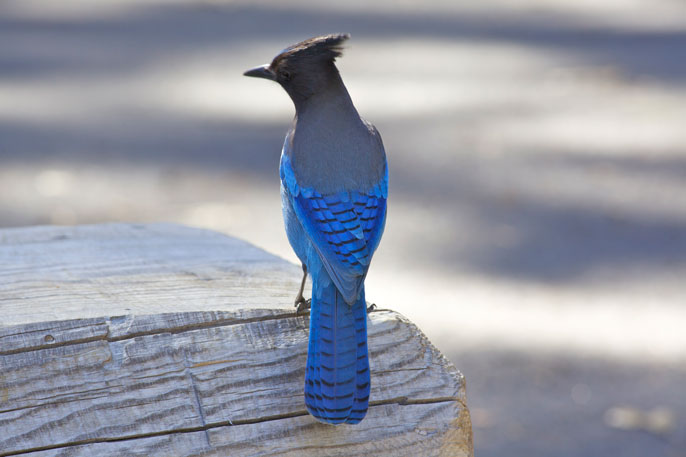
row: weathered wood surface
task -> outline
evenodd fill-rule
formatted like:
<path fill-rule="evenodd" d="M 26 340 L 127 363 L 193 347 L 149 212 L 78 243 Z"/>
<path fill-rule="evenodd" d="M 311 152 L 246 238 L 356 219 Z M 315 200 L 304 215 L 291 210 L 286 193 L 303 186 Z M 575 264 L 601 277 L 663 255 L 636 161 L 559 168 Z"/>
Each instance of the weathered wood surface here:
<path fill-rule="evenodd" d="M 465 396 L 464 378 L 427 340 L 417 328 L 401 316 L 388 310 L 370 313 L 369 330 L 372 376 L 371 408 L 361 425 L 334 427 L 318 423 L 305 412 L 302 388 L 307 348 L 308 316 L 295 316 L 291 303 L 301 269 L 242 242 L 211 232 L 171 225 L 113 225 L 0 230 L 0 441 L 0 456 L 160 456 L 355 455 L 472 456 L 471 427 Z"/>

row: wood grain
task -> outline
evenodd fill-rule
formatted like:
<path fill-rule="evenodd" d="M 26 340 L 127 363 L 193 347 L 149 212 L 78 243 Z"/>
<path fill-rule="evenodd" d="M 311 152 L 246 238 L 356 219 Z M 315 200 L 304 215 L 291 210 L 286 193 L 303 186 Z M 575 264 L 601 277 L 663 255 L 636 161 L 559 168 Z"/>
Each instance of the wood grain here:
<path fill-rule="evenodd" d="M 299 286 L 300 268 L 244 242 L 214 232 L 169 224 L 134 225 L 126 224 L 61 227 L 47 226 L 0 230 L 0 297 L 1 325 L 125 315 L 156 314 L 162 312 L 185 312 L 248 309 L 269 309 L 280 308 L 290 312 L 293 292 Z"/>
<path fill-rule="evenodd" d="M 370 314 L 369 331 L 372 374 L 371 409 L 361 425 L 334 427 L 318 423 L 305 412 L 302 389 L 307 346 L 308 315 L 295 316 L 290 305 L 300 269 L 244 243 L 208 232 L 174 226 L 142 226 L 107 225 L 71 228 L 41 227 L 33 238 L 22 231 L 0 231 L 0 260 L 10 252 L 22 259 L 8 268 L 0 267 L 0 313 L 25 308 L 20 318 L 9 316 L 10 325 L 0 325 L 0 456 L 21 455 L 43 456 L 304 455 L 472 455 L 471 430 L 462 375 L 429 342 L 415 326 L 393 311 L 377 311 Z M 62 266 L 36 258 L 33 268 L 26 257 L 41 244 L 49 259 L 54 259 L 57 251 L 71 253 L 62 258 Z M 52 243 L 64 243 L 67 239 L 83 241 L 81 249 L 51 248 Z M 128 286 L 124 279 L 148 276 L 165 279 L 159 283 L 136 280 Z M 128 248 L 118 256 L 108 257 L 109 243 Z M 84 295 L 75 287 L 60 287 L 66 281 L 87 284 Z M 50 301 L 65 308 L 43 313 Z M 169 304 L 172 289 L 180 292 L 174 303 Z M 136 305 L 122 314 L 122 303 Z M 143 255 L 137 256 L 136 243 L 142 246 Z M 166 312 L 170 308 L 196 311 Z M 202 253 L 213 252 L 203 263 Z M 207 282 L 221 282 L 207 288 Z"/>

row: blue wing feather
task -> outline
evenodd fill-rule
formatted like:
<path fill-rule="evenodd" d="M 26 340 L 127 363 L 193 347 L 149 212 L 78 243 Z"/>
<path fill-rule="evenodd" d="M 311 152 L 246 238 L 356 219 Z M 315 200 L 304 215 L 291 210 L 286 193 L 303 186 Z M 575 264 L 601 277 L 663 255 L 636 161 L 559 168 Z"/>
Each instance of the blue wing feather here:
<path fill-rule="evenodd" d="M 387 185 L 387 171 L 382 180 L 369 193 L 351 192 L 344 191 L 334 194 L 322 195 L 314 189 L 299 186 L 292 169 L 287 155 L 282 153 L 281 166 L 281 179 L 289 194 L 294 211 L 304 230 L 320 257 L 324 266 L 347 303 L 354 303 L 358 297 L 372 256 L 379 242 L 385 225 Z"/>

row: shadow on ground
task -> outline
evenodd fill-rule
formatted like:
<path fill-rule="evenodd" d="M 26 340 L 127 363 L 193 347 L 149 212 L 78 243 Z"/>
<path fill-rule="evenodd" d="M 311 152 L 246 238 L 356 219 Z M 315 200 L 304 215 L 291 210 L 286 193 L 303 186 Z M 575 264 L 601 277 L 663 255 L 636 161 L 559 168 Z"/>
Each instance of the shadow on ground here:
<path fill-rule="evenodd" d="M 575 22 L 563 16 L 544 12 L 521 15 L 433 15 L 424 13 L 402 14 L 390 12 L 349 12 L 310 8 L 269 9 L 257 6 L 196 4 L 190 5 L 142 6 L 112 17 L 65 20 L 0 18 L 0 40 L 1 46 L 0 64 L 4 77 L 44 77 L 56 73 L 110 72 L 125 71 L 180 52 L 216 45 L 226 46 L 227 51 L 240 42 L 263 40 L 289 42 L 304 38 L 302 29 L 308 29 L 306 35 L 344 30 L 360 37 L 409 40 L 428 39 L 474 41 L 500 41 L 564 51 L 572 50 L 599 64 L 610 62 L 629 75 L 651 76 L 670 83 L 683 84 L 686 72 L 686 31 L 641 31 L 603 28 Z"/>
<path fill-rule="evenodd" d="M 449 356 L 466 375 L 468 401 L 473 415 L 474 435 L 480 457 L 543 455 L 566 457 L 605 457 L 609 456 L 638 457 L 649 455 L 672 457 L 683 456 L 686 448 L 686 430 L 680 424 L 679 411 L 686 411 L 686 397 L 677 395 L 686 380 L 686 371 L 680 368 L 646 363 L 625 364 L 614 361 L 570 356 L 566 357 L 491 351 L 455 351 Z M 664 429 L 648 430 L 638 423 L 625 429 L 609 426 L 613 422 L 608 417 L 614 407 L 645 413 L 661 408 L 672 413 L 672 421 L 666 420 Z"/>

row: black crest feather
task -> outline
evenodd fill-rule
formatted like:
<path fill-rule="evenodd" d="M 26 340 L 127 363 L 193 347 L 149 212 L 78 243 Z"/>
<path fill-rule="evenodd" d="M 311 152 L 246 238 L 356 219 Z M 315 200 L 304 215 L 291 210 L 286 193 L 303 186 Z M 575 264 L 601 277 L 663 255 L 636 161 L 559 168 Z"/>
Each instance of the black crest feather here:
<path fill-rule="evenodd" d="M 278 61 L 283 59 L 288 60 L 313 59 L 320 59 L 333 61 L 342 55 L 343 47 L 343 43 L 350 38 L 350 34 L 329 34 L 308 39 L 293 45 L 283 50 L 274 60 Z"/>

